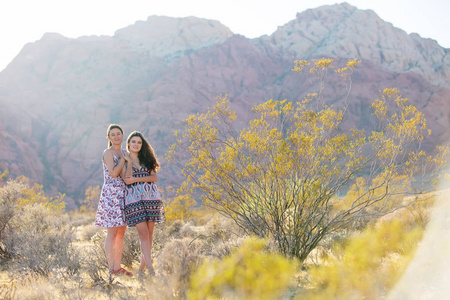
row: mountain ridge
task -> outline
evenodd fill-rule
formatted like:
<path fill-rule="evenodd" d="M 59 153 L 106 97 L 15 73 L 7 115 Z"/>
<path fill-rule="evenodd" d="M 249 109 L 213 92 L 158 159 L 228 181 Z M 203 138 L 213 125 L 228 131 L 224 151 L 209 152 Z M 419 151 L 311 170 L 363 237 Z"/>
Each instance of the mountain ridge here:
<path fill-rule="evenodd" d="M 0 75 L 0 135 L 5 142 L 0 146 L 0 169 L 9 169 L 12 176 L 27 174 L 31 179 L 59 192 L 66 193 L 70 208 L 75 206 L 89 185 L 102 184 L 101 154 L 106 145 L 106 127 L 111 123 L 120 123 L 124 128 L 126 135 L 133 130 L 140 130 L 147 135 L 164 165 L 160 176 L 162 185 L 178 185 L 180 176 L 162 158 L 173 138 L 172 132 L 183 127 L 183 121 L 190 114 L 200 112 L 212 106 L 217 95 L 227 94 L 239 117 L 239 126 L 244 126 L 253 116 L 251 107 L 270 99 L 296 101 L 312 87 L 292 70 L 293 60 L 326 57 L 336 58 L 337 63 L 357 57 L 363 61 L 355 73 L 347 127 L 351 125 L 367 127 L 368 103 L 379 96 L 379 90 L 388 87 L 396 87 L 425 113 L 433 130 L 429 145 L 443 144 L 449 139 L 450 112 L 447 104 L 450 98 L 449 52 L 431 40 L 404 32 L 383 21 L 374 12 L 361 10 L 347 4 L 337 4 L 299 12 L 295 19 L 279 27 L 272 35 L 251 39 L 233 33 L 220 22 L 193 17 L 179 18 L 153 16 L 116 31 L 113 36 L 88 36 L 71 39 L 56 33 L 46 33 L 41 40 L 27 44 L 17 56 Z M 325 93 L 331 103 L 339 105 L 343 99 L 336 92 L 336 82 L 330 81 L 331 89 Z"/>

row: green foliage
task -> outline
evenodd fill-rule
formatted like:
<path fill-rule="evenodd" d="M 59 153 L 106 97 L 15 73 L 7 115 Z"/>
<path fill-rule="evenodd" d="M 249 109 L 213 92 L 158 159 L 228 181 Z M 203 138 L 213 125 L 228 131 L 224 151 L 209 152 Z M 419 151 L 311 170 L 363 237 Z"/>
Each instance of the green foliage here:
<path fill-rule="evenodd" d="M 167 159 L 179 165 L 186 178 L 179 191 L 183 197 L 200 199 L 203 204 L 209 206 L 230 217 L 247 232 L 275 239 L 281 253 L 304 260 L 326 235 L 349 226 L 359 219 L 375 218 L 408 204 L 403 201 L 404 196 L 434 189 L 433 183 L 437 183 L 438 173 L 446 161 L 447 147 L 438 148 L 435 155 L 429 155 L 420 149 L 421 142 L 430 134 L 423 115 L 394 89 L 383 89 L 380 99 L 376 99 L 371 106 L 376 123 L 371 133 L 357 128 L 345 130 L 341 127 L 347 107 L 338 108 L 326 105 L 324 99 L 325 80 L 333 66 L 333 60 L 324 58 L 310 63 L 302 61 L 296 62 L 295 72 L 310 68 L 310 74 L 319 80 L 319 92 L 308 94 L 303 100 L 296 103 L 270 100 L 253 108 L 258 116 L 239 132 L 232 126 L 237 116 L 231 109 L 228 97 L 220 97 L 213 108 L 202 114 L 192 115 L 187 119 L 184 132 L 176 133 L 177 141 L 170 149 Z M 351 90 L 351 76 L 359 60 L 350 60 L 345 67 L 335 71 L 347 84 L 346 98 Z M 354 185 L 352 195 L 343 200 L 336 196 Z M 412 180 L 420 181 L 420 184 L 411 184 Z"/>
<path fill-rule="evenodd" d="M 295 276 L 298 266 L 298 262 L 278 254 L 267 253 L 264 249 L 267 243 L 266 241 L 254 238 L 250 238 L 238 249 L 228 256 L 220 260 L 216 260 L 211 262 L 207 261 L 191 276 L 191 284 L 188 293 L 188 299 L 278 299 L 288 291 L 288 288 L 294 285 Z"/>
<path fill-rule="evenodd" d="M 335 246 L 332 253 L 327 256 L 321 263 L 310 270 L 310 280 L 315 289 L 306 296 L 302 295 L 301 299 L 382 299 L 395 284 L 402 274 L 411 260 L 417 245 L 424 233 L 424 226 L 411 226 L 409 219 L 397 218 L 386 221 L 379 222 L 376 226 L 371 226 L 356 236 L 348 238 L 347 242 Z"/>

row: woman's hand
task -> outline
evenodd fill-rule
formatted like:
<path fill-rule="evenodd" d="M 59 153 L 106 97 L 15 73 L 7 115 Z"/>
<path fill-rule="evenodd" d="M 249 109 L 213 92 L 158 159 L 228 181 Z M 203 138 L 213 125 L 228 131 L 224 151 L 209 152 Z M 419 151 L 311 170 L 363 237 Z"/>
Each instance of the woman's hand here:
<path fill-rule="evenodd" d="M 130 156 L 129 152 L 123 152 L 123 157 L 127 163 L 130 162 Z"/>
<path fill-rule="evenodd" d="M 126 177 L 123 179 L 126 184 L 129 185 L 134 183 L 137 182 L 135 177 L 129 176 L 127 177 Z"/>

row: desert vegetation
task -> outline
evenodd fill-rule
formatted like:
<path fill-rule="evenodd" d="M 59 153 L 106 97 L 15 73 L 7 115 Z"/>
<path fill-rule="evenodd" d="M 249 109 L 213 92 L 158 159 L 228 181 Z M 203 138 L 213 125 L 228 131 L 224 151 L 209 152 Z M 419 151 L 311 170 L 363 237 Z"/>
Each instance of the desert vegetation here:
<path fill-rule="evenodd" d="M 349 228 L 345 231 L 327 236 L 304 262 L 280 253 L 274 240 L 259 238 L 244 232 L 232 219 L 203 208 L 191 209 L 191 216 L 181 219 L 170 219 L 156 228 L 154 240 L 155 277 L 146 278 L 119 276 L 109 277 L 103 245 L 106 233 L 100 228 L 94 227 L 94 212 L 55 210 L 38 201 L 19 206 L 23 195 L 30 192 L 31 187 L 18 180 L 5 181 L 0 189 L 1 245 L 1 280 L 0 294 L 2 299 L 53 299 L 57 297 L 64 299 L 300 299 L 380 299 L 387 294 L 408 264 L 423 233 L 433 198 L 417 203 L 378 220 L 374 220 L 357 229 Z M 137 232 L 131 227 L 126 234 L 122 263 L 133 271 L 138 269 L 140 254 Z"/>
<path fill-rule="evenodd" d="M 185 131 L 175 133 L 176 141 L 167 154 L 168 160 L 179 166 L 186 179 L 179 187 L 165 187 L 162 192 L 166 206 L 167 221 L 156 226 L 153 247 L 154 265 L 157 276 L 111 276 L 108 271 L 103 245 L 106 232 L 93 225 L 100 187 L 89 187 L 78 211 L 65 211 L 64 195 L 48 196 L 41 185 L 30 183 L 26 177 L 9 178 L 7 170 L 0 172 L 0 299 L 340 299 L 381 299 L 387 296 L 409 263 L 422 236 L 434 201 L 448 149 L 440 146 L 433 153 L 426 153 L 420 146 L 429 133 L 423 115 L 394 89 L 384 89 L 373 103 L 373 130 L 369 132 L 356 128 L 342 130 L 347 106 L 337 107 L 327 104 L 324 95 L 328 76 L 335 76 L 343 82 L 343 98 L 350 97 L 352 76 L 359 60 L 349 60 L 343 68 L 334 68 L 332 59 L 323 59 L 310 61 L 296 61 L 293 71 L 310 75 L 314 91 L 296 103 L 271 100 L 253 108 L 257 117 L 245 127 L 237 128 L 233 123 L 236 117 L 226 96 L 218 97 L 216 104 L 204 113 L 191 116 L 185 121 Z M 140 254 L 138 235 L 133 227 L 126 232 L 122 264 L 136 273 L 139 264 Z"/>

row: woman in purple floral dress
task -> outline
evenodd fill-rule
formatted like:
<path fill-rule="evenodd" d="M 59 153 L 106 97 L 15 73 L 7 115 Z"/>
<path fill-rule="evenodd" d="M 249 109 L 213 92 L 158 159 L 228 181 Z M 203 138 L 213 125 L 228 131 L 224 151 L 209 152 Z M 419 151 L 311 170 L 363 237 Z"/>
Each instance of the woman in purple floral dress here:
<path fill-rule="evenodd" d="M 123 240 L 126 228 L 126 223 L 124 217 L 124 194 L 125 184 L 123 180 L 125 169 L 125 161 L 128 159 L 129 155 L 126 151 L 121 149 L 121 145 L 123 140 L 123 130 L 118 124 L 111 124 L 107 129 L 108 148 L 103 151 L 103 159 L 104 182 L 101 193 L 94 226 L 107 227 L 107 235 L 105 241 L 105 251 L 109 268 L 111 274 L 124 274 L 130 276 L 133 274 L 121 267 L 121 260 L 123 245 Z"/>
<path fill-rule="evenodd" d="M 138 271 L 142 273 L 147 269 L 151 275 L 155 274 L 152 264 L 152 258 L 151 253 L 153 232 L 155 223 L 160 223 L 165 221 L 165 213 L 163 204 L 160 194 L 156 185 L 157 177 L 156 171 L 159 169 L 159 163 L 150 144 L 148 143 L 140 132 L 134 130 L 127 139 L 127 148 L 130 154 L 125 169 L 125 176 L 124 180 L 127 185 L 125 191 L 125 217 L 128 226 L 135 226 L 139 235 L 142 254 L 141 263 Z"/>

